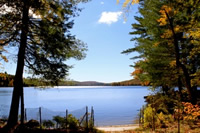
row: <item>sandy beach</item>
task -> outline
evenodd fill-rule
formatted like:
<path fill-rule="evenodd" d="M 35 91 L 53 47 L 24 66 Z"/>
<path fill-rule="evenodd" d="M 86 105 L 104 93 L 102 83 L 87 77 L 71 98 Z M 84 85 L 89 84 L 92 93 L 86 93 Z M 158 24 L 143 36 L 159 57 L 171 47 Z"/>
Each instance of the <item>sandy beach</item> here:
<path fill-rule="evenodd" d="M 117 132 L 122 131 L 133 130 L 139 127 L 139 125 L 137 124 L 132 124 L 128 125 L 118 125 L 108 126 L 96 127 L 97 129 L 108 132 L 112 132 L 117 131 Z"/>

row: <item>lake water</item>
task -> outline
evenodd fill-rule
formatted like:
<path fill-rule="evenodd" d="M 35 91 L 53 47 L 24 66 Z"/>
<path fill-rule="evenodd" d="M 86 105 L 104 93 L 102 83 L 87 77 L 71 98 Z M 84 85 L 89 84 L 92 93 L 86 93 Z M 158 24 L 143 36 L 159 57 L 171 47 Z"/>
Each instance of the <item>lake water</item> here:
<path fill-rule="evenodd" d="M 40 89 L 36 89 L 31 87 L 24 88 L 25 102 L 25 108 L 34 110 L 38 110 L 39 106 L 50 112 L 60 112 L 64 113 L 67 108 L 69 112 L 84 113 L 85 109 L 85 106 L 88 106 L 90 111 L 92 105 L 94 109 L 95 125 L 99 126 L 112 125 L 129 124 L 133 124 L 135 119 L 137 119 L 139 111 L 138 110 L 145 104 L 144 100 L 144 96 L 149 94 L 147 87 L 135 86 L 119 86 L 115 87 L 111 86 L 85 87 L 78 86 L 76 87 L 62 87 L 48 88 L 44 90 Z M 0 88 L 0 118 L 2 115 L 8 115 L 9 111 L 9 107 L 11 102 L 12 92 L 13 88 Z M 47 115 L 47 113 L 44 114 Z"/>

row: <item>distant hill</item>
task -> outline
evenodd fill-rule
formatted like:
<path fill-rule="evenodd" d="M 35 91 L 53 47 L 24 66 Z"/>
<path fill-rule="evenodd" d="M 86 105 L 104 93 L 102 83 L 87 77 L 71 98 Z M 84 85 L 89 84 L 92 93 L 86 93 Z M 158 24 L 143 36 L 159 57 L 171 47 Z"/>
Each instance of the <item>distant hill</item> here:
<path fill-rule="evenodd" d="M 128 80 L 119 82 L 114 82 L 110 84 L 113 86 L 134 86 L 141 85 L 141 82 L 137 79 L 130 79 L 132 80 Z"/>
<path fill-rule="evenodd" d="M 65 81 L 61 81 L 57 84 L 60 86 L 109 86 L 112 84 L 108 83 L 104 83 L 93 81 L 87 81 L 83 82 L 67 80 L 63 80 Z M 13 87 L 14 79 L 14 75 L 12 75 L 5 73 L 0 73 L 0 87 Z M 39 80 L 40 79 L 32 78 L 24 78 L 24 86 L 45 86 L 46 84 Z"/>
<path fill-rule="evenodd" d="M 112 85 L 108 83 L 104 83 L 93 81 L 86 81 L 82 82 L 78 81 L 63 81 L 59 83 L 59 86 L 108 86 Z"/>
<path fill-rule="evenodd" d="M 119 82 L 108 83 L 104 83 L 95 81 L 86 81 L 82 82 L 78 81 L 70 81 L 72 80 L 66 81 L 68 80 L 64 81 L 61 81 L 57 84 L 60 86 L 111 86 L 109 85 L 116 86 L 132 86 L 141 85 L 141 82 L 139 80 L 135 79 L 130 79 L 132 80 L 128 80 Z M 0 73 L 0 87 L 12 87 L 14 82 L 14 75 L 12 75 L 5 73 Z M 39 79 L 25 78 L 24 79 L 24 86 L 44 86 L 46 85 L 42 83 Z"/>
<path fill-rule="evenodd" d="M 75 85 L 80 86 L 107 86 L 111 85 L 108 83 L 104 83 L 93 81 L 85 81 L 83 82 L 75 81 Z"/>

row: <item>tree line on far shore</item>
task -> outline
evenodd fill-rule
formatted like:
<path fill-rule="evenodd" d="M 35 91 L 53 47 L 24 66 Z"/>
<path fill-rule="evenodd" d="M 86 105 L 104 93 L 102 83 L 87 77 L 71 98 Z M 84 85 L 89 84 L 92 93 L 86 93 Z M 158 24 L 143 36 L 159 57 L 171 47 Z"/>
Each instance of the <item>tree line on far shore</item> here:
<path fill-rule="evenodd" d="M 60 86 L 137 86 L 144 85 L 146 84 L 142 84 L 138 79 L 132 79 L 130 80 L 123 81 L 119 82 L 105 83 L 104 83 L 93 81 L 88 81 L 82 82 L 70 80 L 65 80 L 59 81 L 57 85 Z M 13 87 L 14 79 L 14 75 L 9 74 L 8 75 L 6 71 L 5 73 L 0 73 L 0 87 Z M 36 86 L 46 86 L 50 85 L 41 79 L 28 77 L 23 79 L 23 84 L 25 87 Z"/>

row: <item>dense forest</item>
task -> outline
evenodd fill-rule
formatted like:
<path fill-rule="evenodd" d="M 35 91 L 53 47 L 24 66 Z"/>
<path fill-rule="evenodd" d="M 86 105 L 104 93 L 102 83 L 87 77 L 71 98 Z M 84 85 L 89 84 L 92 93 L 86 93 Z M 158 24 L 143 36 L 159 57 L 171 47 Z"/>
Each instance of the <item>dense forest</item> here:
<path fill-rule="evenodd" d="M 144 85 L 137 79 L 132 79 L 130 80 L 123 81 L 119 82 L 107 83 L 98 82 L 94 81 L 84 81 L 84 82 L 69 80 L 63 80 L 59 81 L 57 85 L 60 86 L 111 86 L 129 86 Z M 4 73 L 0 73 L 0 87 L 13 87 L 14 79 L 14 75 L 8 74 L 6 72 Z M 28 77 L 26 78 L 24 78 L 23 81 L 24 81 L 23 84 L 25 87 L 32 86 L 45 86 L 50 85 L 41 79 L 34 78 Z"/>
<path fill-rule="evenodd" d="M 108 86 L 112 84 L 109 83 L 104 83 L 93 81 L 88 81 L 82 82 L 70 80 L 63 80 L 59 81 L 57 85 L 60 86 Z M 47 84 L 49 83 L 44 81 L 44 80 L 36 78 L 35 78 L 28 77 L 23 79 L 24 83 L 23 81 L 23 86 L 27 87 L 32 86 L 47 86 L 51 84 Z M 4 73 L 0 73 L 0 87 L 13 87 L 14 79 L 14 75 L 8 74 L 6 72 Z"/>
<path fill-rule="evenodd" d="M 110 84 L 113 86 L 133 86 L 142 85 L 140 81 L 137 79 L 130 79 L 132 80 L 128 80 L 119 82 L 114 82 Z"/>
<path fill-rule="evenodd" d="M 8 74 L 6 72 L 4 73 L 0 73 L 0 87 L 13 87 L 14 83 L 14 75 Z M 24 78 L 23 81 L 24 79 L 23 86 L 27 86 L 25 87 L 29 86 L 33 86 L 42 85 L 41 81 L 40 83 L 38 79 Z"/>

